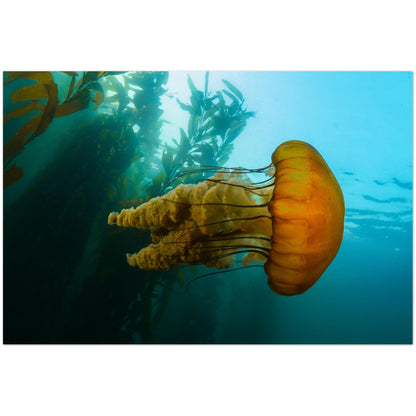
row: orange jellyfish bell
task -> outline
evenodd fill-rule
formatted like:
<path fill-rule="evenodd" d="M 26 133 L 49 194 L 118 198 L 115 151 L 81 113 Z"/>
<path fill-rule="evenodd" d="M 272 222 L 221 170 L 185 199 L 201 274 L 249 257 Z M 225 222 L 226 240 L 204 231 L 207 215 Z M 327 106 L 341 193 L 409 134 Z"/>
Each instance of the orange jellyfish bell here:
<path fill-rule="evenodd" d="M 275 167 L 275 181 L 272 199 L 267 207 L 272 217 L 272 238 L 270 254 L 264 267 L 268 277 L 269 286 L 273 291 L 282 295 L 294 295 L 303 293 L 316 282 L 335 257 L 342 241 L 345 209 L 342 191 L 336 179 L 325 161 L 315 148 L 303 141 L 287 141 L 279 146 L 272 155 L 272 161 Z"/>

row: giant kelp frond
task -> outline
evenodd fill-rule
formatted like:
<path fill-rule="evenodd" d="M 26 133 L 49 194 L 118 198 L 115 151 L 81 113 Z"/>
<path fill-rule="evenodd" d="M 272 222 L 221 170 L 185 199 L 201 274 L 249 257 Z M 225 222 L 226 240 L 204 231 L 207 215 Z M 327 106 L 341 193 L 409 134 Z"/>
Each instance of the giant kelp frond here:
<path fill-rule="evenodd" d="M 11 79 L 3 84 L 6 85 L 16 80 L 21 79 L 27 79 L 32 80 L 44 85 L 48 84 L 53 82 L 53 77 L 51 72 L 41 71 L 35 72 L 37 71 L 24 71 L 22 72 L 10 71 L 6 73 L 6 77 Z"/>
<path fill-rule="evenodd" d="M 32 100 L 30 101 L 46 98 L 48 98 L 48 91 L 44 84 L 31 84 L 33 85 L 23 86 L 19 90 L 11 92 L 11 99 L 12 105 L 20 101 L 25 101 Z"/>
<path fill-rule="evenodd" d="M 84 71 L 81 76 L 76 85 L 72 86 L 78 74 L 77 72 L 63 72 L 72 77 L 70 89 L 67 97 L 65 102 L 73 98 L 73 94 L 77 94 L 80 90 L 81 91 L 85 89 L 90 90 L 102 90 L 101 86 L 98 82 L 98 80 L 105 77 L 109 75 L 117 75 L 122 74 L 126 71 Z"/>
<path fill-rule="evenodd" d="M 45 106 L 40 104 L 38 100 L 33 100 L 29 103 L 27 103 L 13 110 L 4 115 L 3 120 L 3 124 L 6 124 L 10 119 L 22 117 L 24 115 L 32 111 L 33 110 L 39 110 L 43 112 Z"/>
<path fill-rule="evenodd" d="M 58 105 L 56 109 L 55 117 L 60 117 L 64 116 L 69 115 L 82 110 L 88 107 L 90 102 L 90 92 L 87 88 L 82 90 L 78 91 L 69 98 L 66 99 L 63 103 Z"/>
<path fill-rule="evenodd" d="M 244 105 L 244 97 L 237 87 L 224 79 L 223 82 L 227 88 L 212 93 L 208 90 L 209 75 L 207 71 L 205 79 L 204 91 L 198 90 L 188 74 L 188 84 L 191 93 L 189 105 L 177 99 L 179 106 L 190 114 L 187 131 L 180 129 L 180 141 L 173 139 L 177 149 L 167 146 L 162 159 L 163 166 L 167 175 L 164 185 L 168 183 L 183 170 L 190 166 L 206 165 L 215 166 L 221 166 L 226 162 L 233 149 L 233 142 L 245 128 L 248 119 L 254 116 L 254 112 L 247 111 Z M 193 177 L 189 180 L 200 179 Z"/>
<path fill-rule="evenodd" d="M 119 102 L 119 111 L 121 111 L 125 108 L 126 108 L 129 102 L 128 92 L 125 88 L 117 78 L 113 77 L 109 77 L 110 82 L 113 88 L 116 93 L 113 97 Z"/>
<path fill-rule="evenodd" d="M 118 74 L 121 72 L 112 73 L 105 71 L 87 71 L 82 74 L 76 85 L 75 84 L 75 80 L 78 75 L 76 72 L 64 72 L 68 75 L 71 75 L 72 79 L 66 98 L 61 105 L 61 108 L 58 113 L 60 115 L 67 115 L 85 108 L 88 107 L 90 101 L 95 102 L 94 110 L 96 110 L 103 100 L 105 95 L 103 87 L 98 81 L 98 80 L 111 74 Z"/>
<path fill-rule="evenodd" d="M 16 163 L 15 163 L 5 172 L 3 177 L 4 187 L 6 187 L 14 183 L 23 177 L 23 170 L 21 167 L 17 167 Z"/>
<path fill-rule="evenodd" d="M 11 94 L 11 100 L 13 104 L 22 101 L 31 101 L 31 103 L 27 103 L 4 115 L 4 124 L 6 124 L 10 119 L 20 117 L 34 110 L 39 110 L 43 113 L 34 117 L 23 126 L 16 133 L 5 145 L 4 160 L 6 168 L 12 162 L 14 158 L 24 150 L 24 145 L 32 140 L 46 130 L 53 118 L 56 110 L 58 97 L 58 91 L 51 72 L 7 72 L 6 77 L 11 79 L 4 84 L 7 84 L 18 79 L 34 80 L 37 84 L 24 86 Z M 43 105 L 38 104 L 40 99 L 46 99 L 46 103 Z"/>
<path fill-rule="evenodd" d="M 160 138 L 161 128 L 163 123 L 161 118 L 163 111 L 161 108 L 161 98 L 166 91 L 163 86 L 168 80 L 169 72 L 146 72 L 131 73 L 124 77 L 125 81 L 134 92 L 132 102 L 136 110 L 134 119 L 132 121 L 138 128 L 137 134 L 138 150 L 143 157 L 136 161 L 136 169 L 141 172 L 141 176 L 151 178 L 155 176 L 154 167 L 161 162 L 157 157 L 161 143 Z M 147 189 L 147 195 L 150 197 L 158 193 L 157 184 L 152 180 Z"/>
<path fill-rule="evenodd" d="M 58 91 L 51 72 L 7 72 L 6 77 L 11 79 L 4 84 L 7 84 L 18 79 L 25 79 L 34 81 L 38 84 L 24 86 L 11 94 L 11 100 L 13 104 L 23 101 L 31 101 L 4 115 L 4 125 L 11 119 L 23 116 L 34 110 L 39 110 L 43 113 L 35 116 L 20 128 L 15 134 L 4 146 L 4 166 L 6 170 L 4 173 L 4 188 L 14 183 L 22 177 L 23 173 L 21 168 L 18 169 L 19 174 L 15 175 L 16 169 L 16 164 L 7 169 L 8 165 L 24 150 L 24 146 L 46 130 L 54 117 L 58 102 Z M 39 99 L 47 99 L 45 104 L 39 104 Z"/>
<path fill-rule="evenodd" d="M 11 92 L 11 103 L 14 104 L 22 102 L 23 104 L 4 115 L 4 125 L 12 119 L 19 118 L 36 110 L 42 112 L 25 123 L 7 142 L 4 146 L 4 187 L 11 185 L 23 176 L 22 168 L 18 168 L 18 175 L 14 164 L 10 169 L 6 169 L 16 157 L 25 150 L 24 146 L 46 131 L 54 118 L 68 115 L 87 108 L 92 100 L 95 104 L 93 109 L 97 109 L 104 99 L 104 91 L 98 80 L 110 74 L 117 74 L 121 72 L 84 72 L 75 87 L 75 81 L 78 76 L 78 72 L 70 71 L 62 71 L 67 75 L 72 77 L 65 100 L 58 104 L 58 88 L 54 80 L 52 72 L 38 71 L 29 71 L 25 72 L 8 72 L 4 75 L 10 79 L 3 84 L 7 85 L 18 80 L 31 80 L 35 84 L 25 85 L 16 90 Z"/>

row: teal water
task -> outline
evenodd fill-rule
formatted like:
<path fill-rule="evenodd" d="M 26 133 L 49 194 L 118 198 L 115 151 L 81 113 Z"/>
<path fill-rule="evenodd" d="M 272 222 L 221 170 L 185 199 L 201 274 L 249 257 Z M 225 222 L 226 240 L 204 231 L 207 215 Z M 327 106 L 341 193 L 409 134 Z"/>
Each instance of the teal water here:
<path fill-rule="evenodd" d="M 25 173 L 21 181 L 4 190 L 4 263 L 5 343 L 177 343 L 402 344 L 412 343 L 412 154 L 413 74 L 409 72 L 210 72 L 209 87 L 213 91 L 224 88 L 223 79 L 228 80 L 243 93 L 245 106 L 256 113 L 236 140 L 225 166 L 267 167 L 273 150 L 285 140 L 304 140 L 313 145 L 327 161 L 343 191 L 346 209 L 344 238 L 337 256 L 317 283 L 302 295 L 290 297 L 279 296 L 268 289 L 266 272 L 258 268 L 211 276 L 193 282 L 187 291 L 177 283 L 177 271 L 146 273 L 126 265 L 125 253 L 137 251 L 144 242 L 140 237 L 120 235 L 120 244 L 111 243 L 111 229 L 106 222 L 108 211 L 121 209 L 107 200 L 111 195 L 101 182 L 110 181 L 116 190 L 125 187 L 124 199 L 132 199 L 146 185 L 136 180 L 140 172 L 125 158 L 113 163 L 101 158 L 101 145 L 84 151 L 85 163 L 73 153 L 76 127 L 89 139 L 103 144 L 100 130 L 92 123 L 99 114 L 110 116 L 111 103 L 94 111 L 90 108 L 53 121 L 47 131 L 33 141 L 17 159 Z M 187 129 L 188 115 L 178 107 L 176 98 L 189 103 L 189 89 L 186 72 L 171 72 L 165 87 L 168 93 L 160 99 L 164 122 L 160 131 L 161 140 L 171 146 L 180 128 Z M 213 271 L 203 266 L 184 266 L 181 271 L 186 280 Z M 149 292 L 148 282 L 162 278 L 162 288 L 172 285 L 169 290 L 152 288 L 155 301 L 143 302 Z M 197 89 L 204 90 L 204 72 L 189 72 Z M 15 120 L 4 131 L 4 142 L 9 139 L 19 122 Z M 147 153 L 141 148 L 145 158 L 157 165 L 162 155 Z M 4 113 L 13 108 L 7 96 L 13 89 L 4 89 Z M 151 323 L 145 325 L 147 306 L 152 304 Z M 63 87 L 70 81 L 57 73 Z M 133 142 L 138 136 L 138 128 L 132 127 Z M 123 186 L 117 179 L 122 175 L 126 180 Z"/>

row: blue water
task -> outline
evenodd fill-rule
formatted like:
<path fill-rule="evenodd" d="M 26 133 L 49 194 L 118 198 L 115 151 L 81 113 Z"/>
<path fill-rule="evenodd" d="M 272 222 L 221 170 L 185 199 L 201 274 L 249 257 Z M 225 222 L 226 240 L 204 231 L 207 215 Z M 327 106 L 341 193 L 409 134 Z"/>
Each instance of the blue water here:
<path fill-rule="evenodd" d="M 250 120 L 246 129 L 238 139 L 228 166 L 266 167 L 274 149 L 285 140 L 300 139 L 311 143 L 323 156 L 333 171 L 343 191 L 346 209 L 344 238 L 339 253 L 319 281 L 303 295 L 288 298 L 276 295 L 269 290 L 265 273 L 261 270 L 242 271 L 199 282 L 191 288 L 200 302 L 196 313 L 179 295 L 171 302 L 167 316 L 157 332 L 161 340 L 168 342 L 174 331 L 188 341 L 197 335 L 189 335 L 190 327 L 198 334 L 198 327 L 208 325 L 212 330 L 211 338 L 199 335 L 205 342 L 239 343 L 412 343 L 412 114 L 413 74 L 406 72 L 212 72 L 211 87 L 220 86 L 221 79 L 227 79 L 243 91 L 248 107 L 256 112 L 256 117 Z M 185 73 L 172 73 L 170 79 L 172 88 L 184 81 Z M 198 88 L 203 88 L 203 73 L 191 73 Z M 177 329 L 177 320 L 183 320 L 182 331 Z"/>
<path fill-rule="evenodd" d="M 274 148 L 286 140 L 303 140 L 313 145 L 327 161 L 343 191 L 346 209 L 344 237 L 338 254 L 318 282 L 303 295 L 286 297 L 275 294 L 268 287 L 267 276 L 261 267 L 197 279 L 187 291 L 175 284 L 156 324 L 129 331 L 127 326 L 136 317 L 145 315 L 141 300 L 147 291 L 144 283 L 154 278 L 177 279 L 177 271 L 148 273 L 126 266 L 125 253 L 139 251 L 138 242 L 128 234 L 115 241 L 107 219 L 111 204 L 106 205 L 108 181 L 120 187 L 120 168 L 127 158 L 114 165 L 101 150 L 101 137 L 94 137 L 93 119 L 106 111 L 103 106 L 94 112 L 91 108 L 52 121 L 47 131 L 30 143 L 16 161 L 24 170 L 24 177 L 4 191 L 5 223 L 17 224 L 5 237 L 5 342 L 83 342 L 227 343 L 412 344 L 412 160 L 413 74 L 409 72 L 210 72 L 209 90 L 224 89 L 223 79 L 230 81 L 243 93 L 247 109 L 256 113 L 236 141 L 226 165 L 259 168 L 269 165 Z M 178 107 L 176 98 L 189 103 L 188 72 L 170 72 L 166 88 L 169 95 L 162 96 L 163 122 L 160 140 L 171 145 L 180 127 L 187 129 L 188 115 Z M 137 192 L 143 196 L 143 183 L 136 183 L 137 172 L 128 168 L 123 174 L 129 200 Z M 186 280 L 214 271 L 203 266 L 183 266 L 183 275 Z M 69 84 L 68 75 L 54 74 L 59 83 L 61 101 Z M 197 88 L 204 91 L 204 72 L 189 72 Z M 5 142 L 19 125 L 19 120 L 12 120 L 4 131 Z M 7 96 L 14 87 L 12 83 L 5 89 L 4 108 L 9 112 L 10 102 Z M 46 166 L 46 179 L 40 189 L 34 187 Z M 85 125 L 85 139 L 75 131 Z M 107 145 L 110 131 L 96 130 L 107 137 Z M 119 175 L 112 178 L 110 168 Z"/>

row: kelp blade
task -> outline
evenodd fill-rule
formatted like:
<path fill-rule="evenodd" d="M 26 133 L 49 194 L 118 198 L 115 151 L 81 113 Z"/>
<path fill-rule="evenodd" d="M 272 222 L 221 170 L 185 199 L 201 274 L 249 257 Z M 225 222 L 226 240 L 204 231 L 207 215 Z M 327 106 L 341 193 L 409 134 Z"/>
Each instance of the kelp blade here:
<path fill-rule="evenodd" d="M 23 177 L 23 170 L 21 167 L 17 167 L 16 163 L 15 162 L 11 167 L 4 172 L 3 179 L 3 187 L 5 188 L 13 184 Z"/>
<path fill-rule="evenodd" d="M 46 98 L 48 97 L 48 93 L 44 85 L 40 84 L 34 84 L 32 85 L 24 86 L 17 90 L 11 93 L 11 97 L 12 105 L 20 101 L 35 100 Z"/>

